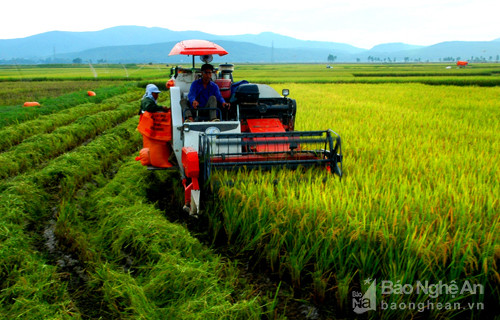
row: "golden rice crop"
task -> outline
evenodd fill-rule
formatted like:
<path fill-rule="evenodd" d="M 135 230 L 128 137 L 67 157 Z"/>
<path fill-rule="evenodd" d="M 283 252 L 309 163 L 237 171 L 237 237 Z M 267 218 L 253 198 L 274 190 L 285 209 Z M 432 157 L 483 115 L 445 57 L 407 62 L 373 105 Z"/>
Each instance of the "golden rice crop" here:
<path fill-rule="evenodd" d="M 500 91 L 496 88 L 427 86 L 419 84 L 339 85 L 323 85 L 289 84 L 291 96 L 298 100 L 297 130 L 332 129 L 342 136 L 344 156 L 344 175 L 341 182 L 336 178 L 323 179 L 329 174 L 323 170 L 300 172 L 278 171 L 231 174 L 220 174 L 219 180 L 245 181 L 233 187 L 222 187 L 218 192 L 228 241 L 245 251 L 258 251 L 277 273 L 289 275 L 297 287 L 308 281 L 318 299 L 331 299 L 340 307 L 346 306 L 349 290 L 362 285 L 362 279 L 374 278 L 411 283 L 420 280 L 451 282 L 473 279 L 498 296 L 499 277 L 497 264 L 500 250 L 499 231 L 500 224 L 499 209 L 500 180 L 498 159 L 499 139 L 496 133 L 500 131 L 498 102 Z M 458 296 L 457 300 L 486 298 Z"/>

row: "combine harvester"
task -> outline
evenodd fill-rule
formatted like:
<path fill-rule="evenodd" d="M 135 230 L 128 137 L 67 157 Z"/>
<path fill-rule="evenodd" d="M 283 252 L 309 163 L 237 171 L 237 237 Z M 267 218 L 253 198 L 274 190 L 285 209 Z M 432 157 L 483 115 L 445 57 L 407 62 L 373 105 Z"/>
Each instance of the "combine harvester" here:
<path fill-rule="evenodd" d="M 192 68 L 183 68 L 178 66 L 172 69 L 171 79 L 166 83 L 170 90 L 172 126 L 172 145 L 178 164 L 185 191 L 185 204 L 184 209 L 192 215 L 196 215 L 200 207 L 200 194 L 210 179 L 211 172 L 218 169 L 250 168 L 292 168 L 314 166 L 320 166 L 341 177 L 342 173 L 342 164 L 341 141 L 340 136 L 331 130 L 315 131 L 295 131 L 296 101 L 287 97 L 289 92 L 284 88 L 281 95 L 268 85 L 233 81 L 233 64 L 221 64 L 211 78 L 218 85 L 225 100 L 231 104 L 229 110 L 216 108 L 220 122 L 208 121 L 209 109 L 205 108 L 195 110 L 194 121 L 185 123 L 181 105 L 181 99 L 186 99 L 192 82 L 201 77 L 201 69 L 195 67 L 195 56 L 200 56 L 203 63 L 211 63 L 214 54 L 222 56 L 228 54 L 221 46 L 205 40 L 186 40 L 176 44 L 169 55 L 181 54 L 194 56 Z"/>

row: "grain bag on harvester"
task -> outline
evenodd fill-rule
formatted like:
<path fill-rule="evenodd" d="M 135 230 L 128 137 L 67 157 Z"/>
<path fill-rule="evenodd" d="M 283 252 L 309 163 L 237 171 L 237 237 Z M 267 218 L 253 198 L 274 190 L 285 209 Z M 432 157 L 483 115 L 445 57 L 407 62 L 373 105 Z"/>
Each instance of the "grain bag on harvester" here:
<path fill-rule="evenodd" d="M 192 214 L 197 214 L 200 207 L 200 193 L 210 178 L 212 171 L 217 169 L 252 168 L 295 168 L 299 166 L 322 166 L 341 177 L 342 173 L 341 139 L 333 130 L 311 131 L 295 131 L 296 101 L 287 97 L 289 91 L 285 88 L 281 95 L 268 85 L 248 83 L 244 81 L 234 83 L 232 75 L 233 65 L 223 63 L 212 75 L 212 80 L 218 85 L 230 106 L 229 111 L 216 108 L 220 122 L 207 121 L 208 110 L 196 109 L 193 121 L 187 122 L 181 108 L 181 99 L 186 99 L 192 82 L 201 77 L 201 69 L 195 67 L 195 56 L 200 56 L 203 63 L 210 63 L 214 54 L 222 56 L 228 54 L 222 47 L 212 42 L 201 40 L 186 40 L 176 44 L 169 55 L 193 55 L 192 68 L 172 67 L 171 79 L 166 83 L 170 90 L 172 125 L 172 146 L 177 160 L 185 192 L 185 208 Z"/>

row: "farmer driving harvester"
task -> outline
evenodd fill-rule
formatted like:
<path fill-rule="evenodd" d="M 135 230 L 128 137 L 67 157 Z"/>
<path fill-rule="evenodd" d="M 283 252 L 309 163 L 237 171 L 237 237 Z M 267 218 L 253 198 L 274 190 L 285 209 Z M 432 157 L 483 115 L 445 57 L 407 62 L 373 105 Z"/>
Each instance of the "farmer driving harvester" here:
<path fill-rule="evenodd" d="M 224 99 L 221 94 L 218 85 L 212 81 L 212 74 L 214 71 L 214 67 L 208 63 L 201 66 L 202 79 L 194 80 L 189 89 L 188 99 L 182 99 L 181 104 L 184 115 L 188 122 L 193 122 L 193 113 L 191 109 L 205 108 L 209 109 L 210 115 L 210 121 L 219 121 L 217 114 L 217 102 L 223 107 L 227 107 L 230 105 Z"/>

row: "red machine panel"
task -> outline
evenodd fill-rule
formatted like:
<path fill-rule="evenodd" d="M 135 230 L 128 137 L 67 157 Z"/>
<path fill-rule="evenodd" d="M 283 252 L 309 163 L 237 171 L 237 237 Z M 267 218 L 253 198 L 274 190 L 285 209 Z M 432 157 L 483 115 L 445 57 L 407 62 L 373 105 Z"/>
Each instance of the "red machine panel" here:
<path fill-rule="evenodd" d="M 198 154 L 194 148 L 190 147 L 183 147 L 182 150 L 182 164 L 184 168 L 186 177 L 191 178 L 198 178 L 199 176 L 199 163 Z"/>
<path fill-rule="evenodd" d="M 285 132 L 283 125 L 279 119 L 274 118 L 270 119 L 247 119 L 248 128 L 251 133 L 256 133 Z M 276 143 L 273 141 L 279 140 L 283 140 L 283 138 L 262 137 L 264 138 L 252 138 L 260 143 L 256 145 L 256 152 L 276 152 L 285 151 L 289 150 L 289 143 Z"/>
<path fill-rule="evenodd" d="M 217 84 L 220 90 L 222 96 L 228 103 L 231 96 L 231 80 L 229 79 L 216 79 L 214 82 Z"/>

